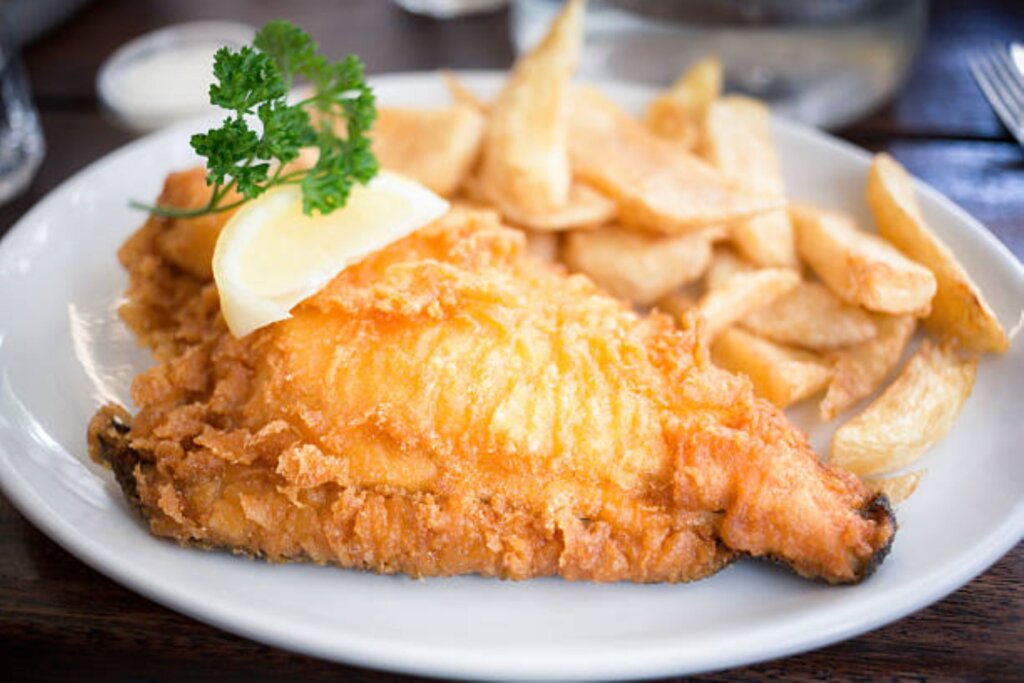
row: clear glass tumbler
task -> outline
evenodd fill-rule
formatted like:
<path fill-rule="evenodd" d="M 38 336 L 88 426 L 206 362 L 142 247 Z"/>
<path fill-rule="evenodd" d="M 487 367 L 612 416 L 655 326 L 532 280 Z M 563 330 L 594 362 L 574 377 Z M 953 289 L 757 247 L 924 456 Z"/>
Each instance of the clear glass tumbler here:
<path fill-rule="evenodd" d="M 666 86 L 696 59 L 711 55 L 719 57 L 725 66 L 726 88 L 765 99 L 777 113 L 818 126 L 834 129 L 858 119 L 884 103 L 902 83 L 917 52 L 926 23 L 927 0 L 588 0 L 584 52 L 579 74 L 584 78 L 625 80 Z M 561 0 L 513 0 L 512 35 L 517 49 L 524 50 L 537 41 L 562 4 Z"/>
<path fill-rule="evenodd" d="M 0 26 L 0 204 L 5 203 L 22 191 L 33 178 L 43 158 L 45 151 L 44 138 L 25 73 L 5 27 Z"/>

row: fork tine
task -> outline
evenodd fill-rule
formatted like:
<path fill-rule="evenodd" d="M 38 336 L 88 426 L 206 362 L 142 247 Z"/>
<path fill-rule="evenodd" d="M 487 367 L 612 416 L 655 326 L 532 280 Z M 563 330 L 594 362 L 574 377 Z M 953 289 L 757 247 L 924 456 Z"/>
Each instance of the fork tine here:
<path fill-rule="evenodd" d="M 970 69 L 985 97 L 993 108 L 1000 119 L 1008 128 L 1013 120 L 1009 109 L 1009 103 L 1004 100 L 994 79 L 991 75 L 987 64 L 980 55 L 972 55 L 969 62 Z"/>
<path fill-rule="evenodd" d="M 1013 136 L 1024 146 L 1024 128 L 1019 126 L 1013 112 L 1015 108 L 1012 102 L 1008 100 L 994 74 L 992 66 L 987 58 L 987 52 L 973 54 L 969 61 L 970 68 L 980 88 L 1000 119 Z"/>
<path fill-rule="evenodd" d="M 1005 68 L 1005 64 L 1001 58 L 1001 49 L 999 45 L 983 51 L 980 56 L 982 66 L 988 73 L 989 79 L 1000 93 L 1003 99 L 1010 107 L 1013 114 L 1021 113 L 1024 109 L 1024 97 L 1021 97 L 1016 79 L 1012 72 Z"/>
<path fill-rule="evenodd" d="M 990 102 L 997 110 L 1001 118 L 1008 128 L 1015 129 L 1017 124 L 1017 118 L 1015 114 L 1020 108 L 1012 97 L 1004 81 L 1000 76 L 987 52 L 978 57 L 974 64 L 976 75 L 982 76 L 987 87 L 983 87 Z"/>
<path fill-rule="evenodd" d="M 1010 94 L 1019 105 L 1018 113 L 1024 113 L 1024 77 L 1017 71 L 1016 67 L 1011 61 L 1008 51 L 1004 48 L 1000 48 L 991 50 L 990 57 L 995 71 L 1002 77 L 1002 81 L 1008 89 Z"/>
<path fill-rule="evenodd" d="M 993 84 L 1003 96 L 1004 101 L 1013 106 L 1013 110 L 1018 112 L 1024 109 L 1024 100 L 1017 97 L 1018 86 L 1013 75 L 1003 68 L 1001 60 L 1001 49 L 998 45 L 982 52 L 980 56 L 981 61 Z"/>

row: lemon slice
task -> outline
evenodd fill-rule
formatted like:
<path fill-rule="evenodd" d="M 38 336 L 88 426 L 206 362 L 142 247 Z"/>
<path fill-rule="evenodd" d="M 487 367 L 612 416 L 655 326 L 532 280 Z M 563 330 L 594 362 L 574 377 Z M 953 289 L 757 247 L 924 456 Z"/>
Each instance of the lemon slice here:
<path fill-rule="evenodd" d="M 214 251 L 213 270 L 225 319 L 232 334 L 240 337 L 271 323 L 288 318 L 293 307 L 322 288 L 344 269 L 380 249 L 406 236 L 444 214 L 448 208 L 447 202 L 420 184 L 396 174 L 382 171 L 367 184 L 354 187 L 345 206 L 327 215 L 310 216 L 302 213 L 301 187 L 291 185 L 274 188 L 241 207 L 222 230 Z"/>

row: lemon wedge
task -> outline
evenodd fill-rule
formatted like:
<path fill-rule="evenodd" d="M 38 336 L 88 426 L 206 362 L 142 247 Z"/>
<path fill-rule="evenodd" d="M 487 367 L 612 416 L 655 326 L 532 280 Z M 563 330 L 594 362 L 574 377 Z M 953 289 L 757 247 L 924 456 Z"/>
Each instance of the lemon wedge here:
<path fill-rule="evenodd" d="M 239 209 L 220 233 L 213 256 L 213 272 L 219 293 L 223 315 L 232 334 L 240 337 L 271 323 L 288 318 L 293 307 L 322 288 L 347 267 L 440 217 L 449 209 L 446 201 L 418 183 L 393 173 L 383 171 L 367 184 L 354 187 L 344 207 L 326 215 L 309 216 L 302 212 L 301 187 L 290 185 L 274 188 Z"/>

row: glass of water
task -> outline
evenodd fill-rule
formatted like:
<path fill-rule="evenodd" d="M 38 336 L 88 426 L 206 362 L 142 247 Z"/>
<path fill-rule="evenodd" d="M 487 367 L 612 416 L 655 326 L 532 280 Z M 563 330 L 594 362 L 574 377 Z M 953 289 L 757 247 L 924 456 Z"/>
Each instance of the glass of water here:
<path fill-rule="evenodd" d="M 748 94 L 767 101 L 779 114 L 821 127 L 837 128 L 860 118 L 886 102 L 904 80 L 920 44 L 926 21 L 927 0 L 589 0 L 580 73 L 582 78 L 625 80 L 666 86 L 699 57 L 716 56 L 724 63 L 727 90 Z M 520 52 L 536 42 L 562 4 L 561 0 L 513 0 L 512 37 Z"/>
<path fill-rule="evenodd" d="M 22 191 L 33 178 L 43 158 L 45 149 L 42 131 L 25 74 L 9 34 L 5 26 L 0 26 L 0 204 L 5 203 Z"/>

